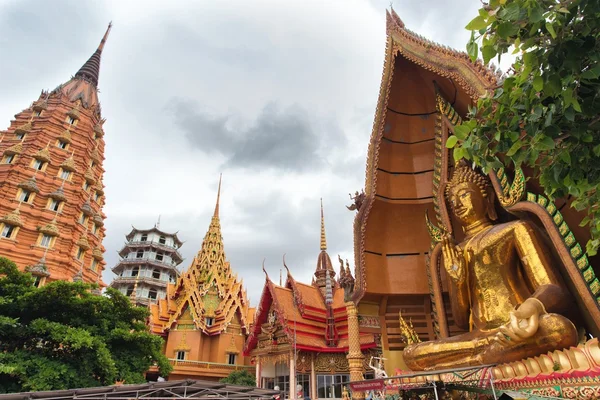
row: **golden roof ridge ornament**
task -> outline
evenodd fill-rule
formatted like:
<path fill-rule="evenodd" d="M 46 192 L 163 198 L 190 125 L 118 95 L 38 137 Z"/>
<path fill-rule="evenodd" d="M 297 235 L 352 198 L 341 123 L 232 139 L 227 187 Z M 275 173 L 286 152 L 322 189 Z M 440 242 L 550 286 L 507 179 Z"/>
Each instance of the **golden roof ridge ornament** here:
<path fill-rule="evenodd" d="M 323 250 L 327 250 L 326 234 L 325 229 L 324 214 L 322 197 L 321 200 L 321 222 L 320 243 L 320 249 Z"/>

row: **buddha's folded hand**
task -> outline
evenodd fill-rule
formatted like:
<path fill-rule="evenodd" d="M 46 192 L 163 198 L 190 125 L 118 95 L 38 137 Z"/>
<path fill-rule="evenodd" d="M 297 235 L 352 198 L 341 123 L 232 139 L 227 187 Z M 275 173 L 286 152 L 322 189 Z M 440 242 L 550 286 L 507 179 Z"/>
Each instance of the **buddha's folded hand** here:
<path fill-rule="evenodd" d="M 500 331 L 495 338 L 501 343 L 512 342 L 519 342 L 531 337 L 536 333 L 538 329 L 540 316 L 547 313 L 544 306 L 537 298 L 529 298 L 515 309 L 515 310 L 510 312 L 510 322 L 500 327 Z"/>

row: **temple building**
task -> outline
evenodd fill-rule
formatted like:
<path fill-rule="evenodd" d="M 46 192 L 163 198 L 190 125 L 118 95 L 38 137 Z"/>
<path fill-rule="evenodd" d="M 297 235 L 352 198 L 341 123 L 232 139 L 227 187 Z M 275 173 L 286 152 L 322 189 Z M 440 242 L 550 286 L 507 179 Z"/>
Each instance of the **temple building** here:
<path fill-rule="evenodd" d="M 166 288 L 169 283 L 175 283 L 180 275 L 177 266 L 184 260 L 178 250 L 184 244 L 177 238 L 177 233 L 171 234 L 161 231 L 157 224 L 152 229 L 144 230 L 139 230 L 134 227 L 126 237 L 127 242 L 119 252 L 121 259 L 112 269 L 116 276 L 110 285 L 132 299 L 133 303 L 139 306 L 148 306 L 151 302 L 166 298 Z"/>
<path fill-rule="evenodd" d="M 385 370 L 389 376 L 425 370 L 450 372 L 386 382 L 386 390 L 403 390 L 434 381 L 459 385 L 476 382 L 472 390 L 496 398 L 496 390 L 518 390 L 541 395 L 574 398 L 597 398 L 600 385 L 600 359 L 596 356 L 600 326 L 600 286 L 598 256 L 588 257 L 584 249 L 590 233 L 579 226 L 584 214 L 568 206 L 572 199 L 550 199 L 529 171 L 518 167 L 492 169 L 486 173 L 473 166 L 473 162 L 457 159 L 446 144 L 478 98 L 493 93 L 504 77 L 479 61 L 473 63 L 468 55 L 431 42 L 409 30 L 393 10 L 387 13 L 387 43 L 382 80 L 368 152 L 364 192 L 357 192 L 349 209 L 356 211 L 354 226 L 355 282 L 347 294 L 346 310 L 356 307 L 359 321 L 370 320 L 380 335 Z M 351 397 L 359 399 L 365 395 L 358 389 Z M 455 373 L 459 368 L 471 368 L 471 372 Z M 349 325 L 349 337 L 355 331 Z"/>
<path fill-rule="evenodd" d="M 173 380 L 190 378 L 194 379 L 217 380 L 225 377 L 235 370 L 249 370 L 252 374 L 255 368 L 250 365 L 250 358 L 242 354 L 245 339 L 253 320 L 254 309 L 249 307 L 246 291 L 242 282 L 232 270 L 225 254 L 219 216 L 219 204 L 221 183 L 220 180 L 216 205 L 208 231 L 205 236 L 200 250 L 194 258 L 190 266 L 175 282 L 166 286 L 166 297 L 150 305 L 151 314 L 148 321 L 151 331 L 165 339 L 164 351 L 174 368 L 168 379 Z M 156 371 L 151 370 L 148 378 L 152 378 Z"/>
<path fill-rule="evenodd" d="M 24 110 L 16 114 L 8 129 L 0 132 L 0 254 L 14 261 L 21 270 L 30 271 L 36 278 L 36 285 L 42 285 L 47 281 L 58 280 L 96 282 L 103 286 L 101 278 L 105 265 L 102 242 L 105 234 L 103 207 L 104 203 L 103 166 L 105 142 L 101 109 L 98 97 L 98 85 L 101 55 L 110 30 L 110 24 L 99 47 L 70 80 L 51 91 L 42 91 L 40 97 Z"/>
<path fill-rule="evenodd" d="M 342 398 L 343 384 L 350 381 L 350 368 L 347 356 L 352 338 L 348 335 L 350 319 L 347 312 L 343 285 L 350 273 L 348 265 L 344 266 L 340 258 L 340 275 L 338 280 L 327 249 L 323 209 L 321 204 L 321 223 L 320 250 L 312 284 L 307 284 L 296 281 L 284 261 L 287 277 L 285 284 L 281 286 L 274 283 L 265 272 L 266 280 L 252 329 L 244 347 L 244 354 L 251 356 L 256 369 L 257 384 L 263 388 L 273 388 L 277 386 L 292 398 L 303 396 L 313 398 Z M 379 356 L 378 341 L 379 330 L 369 326 L 369 321 L 365 320 L 356 341 L 364 355 L 358 370 L 368 378 L 373 376 L 369 365 L 372 356 Z M 302 388 L 302 393 L 294 392 L 299 384 Z"/>

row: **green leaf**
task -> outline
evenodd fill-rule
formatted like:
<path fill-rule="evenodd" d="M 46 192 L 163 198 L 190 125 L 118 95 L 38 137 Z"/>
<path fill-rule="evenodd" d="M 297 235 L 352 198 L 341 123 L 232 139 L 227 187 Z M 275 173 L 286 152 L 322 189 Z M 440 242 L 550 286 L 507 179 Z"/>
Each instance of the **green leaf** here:
<path fill-rule="evenodd" d="M 480 16 L 478 16 L 472 20 L 466 25 L 465 29 L 473 31 L 478 31 L 487 27 L 489 25 L 488 24 L 485 17 Z"/>
<path fill-rule="evenodd" d="M 464 140 L 471 131 L 471 127 L 467 124 L 463 124 L 456 126 L 454 129 L 454 134 L 458 139 L 463 140 Z"/>
<path fill-rule="evenodd" d="M 458 140 L 457 136 L 453 136 L 455 135 L 448 137 L 447 141 L 446 142 L 446 147 L 448 148 L 452 148 L 457 144 Z"/>
<path fill-rule="evenodd" d="M 519 30 L 518 26 L 510 22 L 504 22 L 500 24 L 499 24 L 497 28 L 497 33 L 501 38 L 506 39 L 516 34 Z"/>
<path fill-rule="evenodd" d="M 510 148 L 506 154 L 509 158 L 510 157 L 514 156 L 517 151 L 523 146 L 523 143 L 519 140 L 513 144 Z"/>
<path fill-rule="evenodd" d="M 559 154 L 560 159 L 566 164 L 570 166 L 571 164 L 571 159 L 570 152 L 568 151 L 561 151 Z"/>
<path fill-rule="evenodd" d="M 482 46 L 481 51 L 484 63 L 487 64 L 495 57 L 497 53 L 496 49 L 492 46 L 490 46 L 492 45 Z"/>
<path fill-rule="evenodd" d="M 520 16 L 520 8 L 518 2 L 512 2 L 512 3 L 505 7 L 499 14 L 500 17 L 509 21 L 516 21 Z"/>
<path fill-rule="evenodd" d="M 554 148 L 555 144 L 554 140 L 551 137 L 545 136 L 540 140 L 537 143 L 540 150 L 550 150 Z"/>
<path fill-rule="evenodd" d="M 557 36 L 553 26 L 552 23 L 548 22 L 545 24 L 546 28 L 554 40 Z"/>
<path fill-rule="evenodd" d="M 467 52 L 473 62 L 477 59 L 478 55 L 478 44 L 473 40 L 474 41 L 470 41 L 467 45 Z"/>
<path fill-rule="evenodd" d="M 538 92 L 542 91 L 543 89 L 544 84 L 543 79 L 540 75 L 537 75 L 533 80 L 533 85 L 534 89 Z"/>

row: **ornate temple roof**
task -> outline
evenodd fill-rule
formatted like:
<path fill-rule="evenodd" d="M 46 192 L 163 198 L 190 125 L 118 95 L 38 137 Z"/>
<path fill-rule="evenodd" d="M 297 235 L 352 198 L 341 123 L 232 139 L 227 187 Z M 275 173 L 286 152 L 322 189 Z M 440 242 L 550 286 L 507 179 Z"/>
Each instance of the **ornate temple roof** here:
<path fill-rule="evenodd" d="M 176 284 L 168 284 L 167 289 L 167 296 L 151 306 L 149 324 L 154 334 L 162 334 L 174 327 L 183 314 L 189 312 L 197 329 L 208 335 L 216 335 L 226 330 L 238 314 L 242 331 L 247 332 L 252 321 L 248 318 L 249 314 L 249 304 L 243 284 L 232 271 L 225 255 L 219 216 L 219 206 L 221 182 L 220 180 L 216 204 L 209 228 L 202 243 L 201 249 L 194 258 L 189 268 L 179 278 Z M 210 323 L 206 319 L 211 318 Z"/>
<path fill-rule="evenodd" d="M 323 205 L 321 200 L 321 208 L 320 251 L 315 272 L 315 279 L 311 285 L 300 283 L 295 280 L 286 264 L 284 255 L 283 263 L 287 273 L 287 278 L 284 286 L 278 286 L 271 281 L 265 270 L 266 280 L 256 314 L 255 323 L 245 344 L 244 353 L 248 355 L 257 348 L 259 336 L 263 331 L 262 324 L 267 323 L 269 314 L 273 312 L 277 315 L 277 322 L 288 337 L 290 344 L 296 338 L 297 348 L 311 351 L 330 352 L 348 352 L 348 325 L 344 293 L 339 284 L 334 278 L 335 274 L 327 249 Z M 370 334 L 361 334 L 360 339 L 361 346 L 365 348 L 376 347 L 374 335 Z M 346 272 L 342 262 L 340 278 L 344 277 Z M 276 329 L 271 322 L 270 329 Z"/>
<path fill-rule="evenodd" d="M 269 314 L 274 311 L 277 318 L 276 324 L 280 326 L 288 337 L 289 343 L 293 343 L 295 337 L 296 345 L 299 350 L 326 352 L 348 352 L 348 330 L 347 315 L 342 290 L 336 291 L 333 297 L 332 306 L 336 336 L 336 346 L 328 346 L 326 335 L 327 327 L 327 308 L 322 295 L 317 287 L 297 282 L 286 267 L 288 273 L 285 287 L 274 284 L 266 273 L 266 281 L 256 313 L 255 322 L 244 347 L 244 354 L 248 355 L 257 348 L 262 325 L 268 323 Z M 363 349 L 375 347 L 376 343 L 373 334 L 367 333 L 360 333 L 360 344 Z"/>

